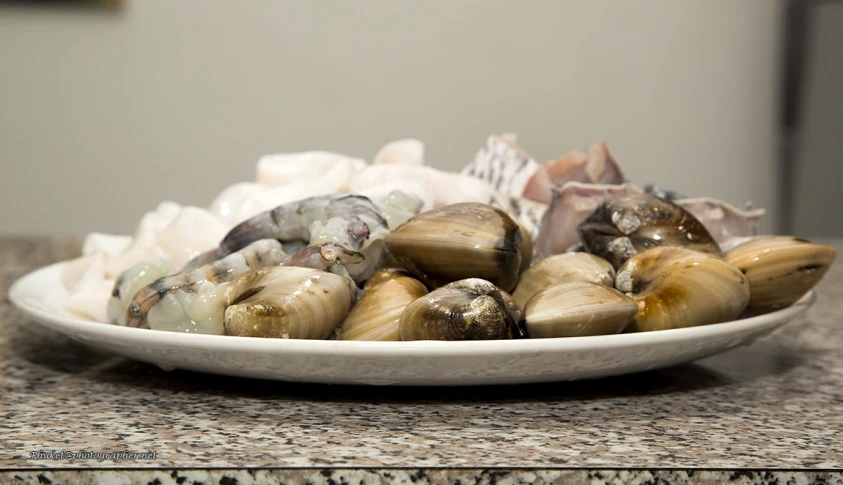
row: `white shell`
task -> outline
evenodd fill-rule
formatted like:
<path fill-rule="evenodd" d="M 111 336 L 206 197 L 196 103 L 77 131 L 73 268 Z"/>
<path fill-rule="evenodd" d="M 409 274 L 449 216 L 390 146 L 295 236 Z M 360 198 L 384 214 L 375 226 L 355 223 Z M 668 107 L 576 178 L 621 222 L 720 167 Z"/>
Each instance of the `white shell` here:
<path fill-rule="evenodd" d="M 489 136 L 485 144 L 477 153 L 473 161 L 464 168 L 460 173 L 482 180 L 496 190 L 508 196 L 521 197 L 525 194 L 525 190 L 535 174 L 543 171 L 543 166 L 537 162 L 517 144 L 517 135 L 510 133 Z"/>

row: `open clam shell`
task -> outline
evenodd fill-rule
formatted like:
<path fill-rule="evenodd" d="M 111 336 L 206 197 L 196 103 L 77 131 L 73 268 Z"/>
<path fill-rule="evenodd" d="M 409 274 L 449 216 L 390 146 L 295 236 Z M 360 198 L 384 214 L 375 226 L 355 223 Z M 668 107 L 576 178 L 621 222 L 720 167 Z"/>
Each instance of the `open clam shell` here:
<path fill-rule="evenodd" d="M 767 311 L 791 305 L 813 288 L 824 276 L 836 257 L 836 252 L 833 248 L 791 236 L 771 236 L 757 238 L 736 247 L 725 255 L 724 259 L 744 273 L 749 282 L 751 294 L 749 308 L 756 311 Z"/>
<path fill-rule="evenodd" d="M 521 231 L 518 225 L 504 212 L 491 206 L 478 203 L 462 203 L 446 206 L 420 214 L 394 230 L 386 239 L 387 248 L 399 263 L 430 288 L 438 288 L 451 282 L 467 278 L 482 278 L 507 291 L 511 290 L 516 284 L 521 266 Z"/>
<path fill-rule="evenodd" d="M 524 311 L 527 334 L 532 338 L 568 337 L 617 334 L 627 326 L 638 310 L 638 305 L 634 300 L 613 288 L 585 281 L 572 281 L 547 287 L 531 298 Z"/>

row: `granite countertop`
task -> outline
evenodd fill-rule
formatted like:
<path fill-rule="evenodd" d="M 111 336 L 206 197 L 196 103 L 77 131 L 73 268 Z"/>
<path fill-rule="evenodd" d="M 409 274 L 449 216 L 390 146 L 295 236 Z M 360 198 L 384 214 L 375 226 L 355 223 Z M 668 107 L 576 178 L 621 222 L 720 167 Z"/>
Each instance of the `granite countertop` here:
<path fill-rule="evenodd" d="M 651 372 L 590 381 L 518 386 L 455 388 L 382 388 L 295 384 L 234 378 L 180 371 L 166 372 L 156 367 L 88 349 L 23 317 L 7 300 L 8 285 L 29 270 L 79 254 L 79 242 L 70 238 L 0 238 L 0 383 L 0 483 L 63 483 L 75 480 L 108 484 L 118 468 L 125 483 L 386 483 L 520 483 L 528 481 L 590 483 L 719 483 L 730 478 L 733 483 L 843 483 L 843 398 L 843 264 L 836 264 L 820 285 L 817 303 L 806 315 L 756 343 L 699 362 Z M 29 458 L 37 451 L 156 453 L 154 459 L 121 460 Z M 843 253 L 843 240 L 830 243 Z"/>

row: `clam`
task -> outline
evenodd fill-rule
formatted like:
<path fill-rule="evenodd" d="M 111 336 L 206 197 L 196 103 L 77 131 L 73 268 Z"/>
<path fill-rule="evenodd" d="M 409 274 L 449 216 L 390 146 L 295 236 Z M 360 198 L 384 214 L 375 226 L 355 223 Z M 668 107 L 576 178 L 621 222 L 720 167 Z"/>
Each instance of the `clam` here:
<path fill-rule="evenodd" d="M 395 341 L 400 340 L 399 331 L 399 320 L 403 311 L 410 303 L 428 293 L 426 287 L 416 279 L 404 276 L 397 276 L 382 282 L 371 289 L 357 302 L 339 328 L 337 339 L 342 340 L 366 340 Z"/>
<path fill-rule="evenodd" d="M 615 273 L 614 268 L 606 260 L 588 253 L 563 253 L 546 258 L 528 269 L 521 275 L 518 285 L 512 295 L 513 299 L 522 307 L 537 293 L 553 285 L 571 281 L 584 281 L 613 288 Z"/>
<path fill-rule="evenodd" d="M 643 251 L 630 258 L 618 271 L 615 283 L 617 289 L 630 295 L 638 304 L 638 311 L 626 331 L 648 331 L 697 326 L 733 320 L 746 308 L 750 297 L 749 282 L 740 270 L 719 257 L 678 246 L 662 246 Z"/>
<path fill-rule="evenodd" d="M 226 291 L 224 325 L 227 335 L 270 338 L 313 339 L 327 339 L 347 315 L 353 299 L 346 280 L 341 276 L 314 269 L 291 266 L 274 266 L 259 269 L 242 275 L 232 281 Z"/>
<path fill-rule="evenodd" d="M 446 206 L 417 215 L 390 233 L 386 240 L 388 250 L 401 265 L 429 287 L 437 288 L 454 281 L 475 277 L 484 279 L 509 292 L 517 282 L 521 264 L 521 232 L 519 226 L 504 212 L 491 206 L 478 203 L 460 203 Z"/>
<path fill-rule="evenodd" d="M 400 268 L 388 267 L 378 269 L 364 284 L 364 289 L 368 291 L 384 282 L 394 279 L 394 278 L 411 276 L 409 272 Z"/>
<path fill-rule="evenodd" d="M 571 281 L 547 287 L 531 298 L 524 311 L 527 334 L 532 338 L 566 337 L 617 334 L 627 326 L 638 310 L 635 300 L 610 287 L 585 281 Z"/>
<path fill-rule="evenodd" d="M 512 338 L 520 333 L 517 324 L 521 317 L 522 312 L 509 295 L 490 282 L 475 277 L 448 284 L 427 294 L 409 304 L 402 313 L 399 320 L 399 331 L 401 340 L 476 340 Z"/>
<path fill-rule="evenodd" d="M 835 258 L 836 252 L 833 248 L 791 236 L 770 236 L 757 238 L 736 247 L 725 255 L 724 259 L 742 271 L 748 279 L 751 293 L 749 308 L 756 311 L 766 311 L 791 305 L 813 288 L 825 275 Z"/>
<path fill-rule="evenodd" d="M 601 204 L 578 228 L 583 243 L 587 251 L 602 257 L 608 261 L 617 269 L 630 257 L 648 248 L 665 245 L 683 246 L 693 250 L 720 255 L 717 244 L 704 226 L 686 210 L 671 202 L 647 194 L 640 194 L 613 198 Z"/>

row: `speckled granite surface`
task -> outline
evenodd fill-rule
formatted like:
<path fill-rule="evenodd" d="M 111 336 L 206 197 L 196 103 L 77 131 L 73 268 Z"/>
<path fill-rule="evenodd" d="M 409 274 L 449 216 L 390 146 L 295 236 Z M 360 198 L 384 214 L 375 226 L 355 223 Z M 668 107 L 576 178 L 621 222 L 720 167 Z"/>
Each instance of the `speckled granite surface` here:
<path fill-rule="evenodd" d="M 37 480 L 38 473 L 26 469 L 45 467 L 64 469 L 110 467 L 187 469 L 257 467 L 381 468 L 410 467 L 643 469 L 676 468 L 827 470 L 843 467 L 843 264 L 837 264 L 820 286 L 818 302 L 805 317 L 755 344 L 692 364 L 653 372 L 586 382 L 479 388 L 380 388 L 307 385 L 249 380 L 178 371 L 167 373 L 158 368 L 89 350 L 22 317 L 8 302 L 6 290 L 13 280 L 34 268 L 76 255 L 78 243 L 72 240 L 0 238 L 0 387 L 0 468 L 12 470 L 0 476 L 0 482 Z M 49 451 L 155 453 L 155 459 L 134 461 L 30 459 L 30 452 Z M 821 474 L 826 483 L 842 483 L 839 473 L 800 474 L 794 483 L 811 483 Z M 326 483 L 329 475 L 321 482 L 304 476 L 315 471 L 299 470 L 301 477 L 273 475 L 272 481 Z M 162 483 L 222 482 L 222 476 L 165 481 L 171 470 L 158 479 Z M 655 471 L 631 472 L 622 483 L 645 483 Z M 468 482 L 502 483 L 503 474 L 492 480 L 487 473 Z M 385 476 L 368 475 L 352 482 L 379 483 Z M 579 483 L 592 483 L 587 471 L 569 477 Z M 510 472 L 510 483 L 519 483 L 527 472 Z M 449 478 L 438 475 L 424 483 L 444 483 Z M 153 481 L 151 470 L 144 477 L 127 483 Z M 690 483 L 712 483 L 700 475 Z M 245 471 L 239 482 L 251 483 Z M 545 483 L 558 480 L 547 474 Z M 734 479 L 750 480 L 745 473 Z M 843 242 L 834 243 L 842 253 Z"/>
<path fill-rule="evenodd" d="M 213 470 L 122 470 L 18 471 L 0 472 L 0 483 L 7 481 L 14 484 L 28 483 L 41 485 L 46 484 L 84 483 L 90 485 L 108 485 L 119 483 L 130 485 L 205 485 L 300 484 L 323 485 L 369 485 L 392 484 L 417 485 L 520 485 L 525 484 L 594 485 L 598 484 L 639 485 L 679 484 L 692 485 L 748 485 L 752 484 L 787 485 L 843 485 L 843 472 L 765 471 L 671 470 L 568 470 L 435 469 L 411 470 L 399 469 L 377 470 L 343 469 L 249 470 L 217 469 Z"/>

